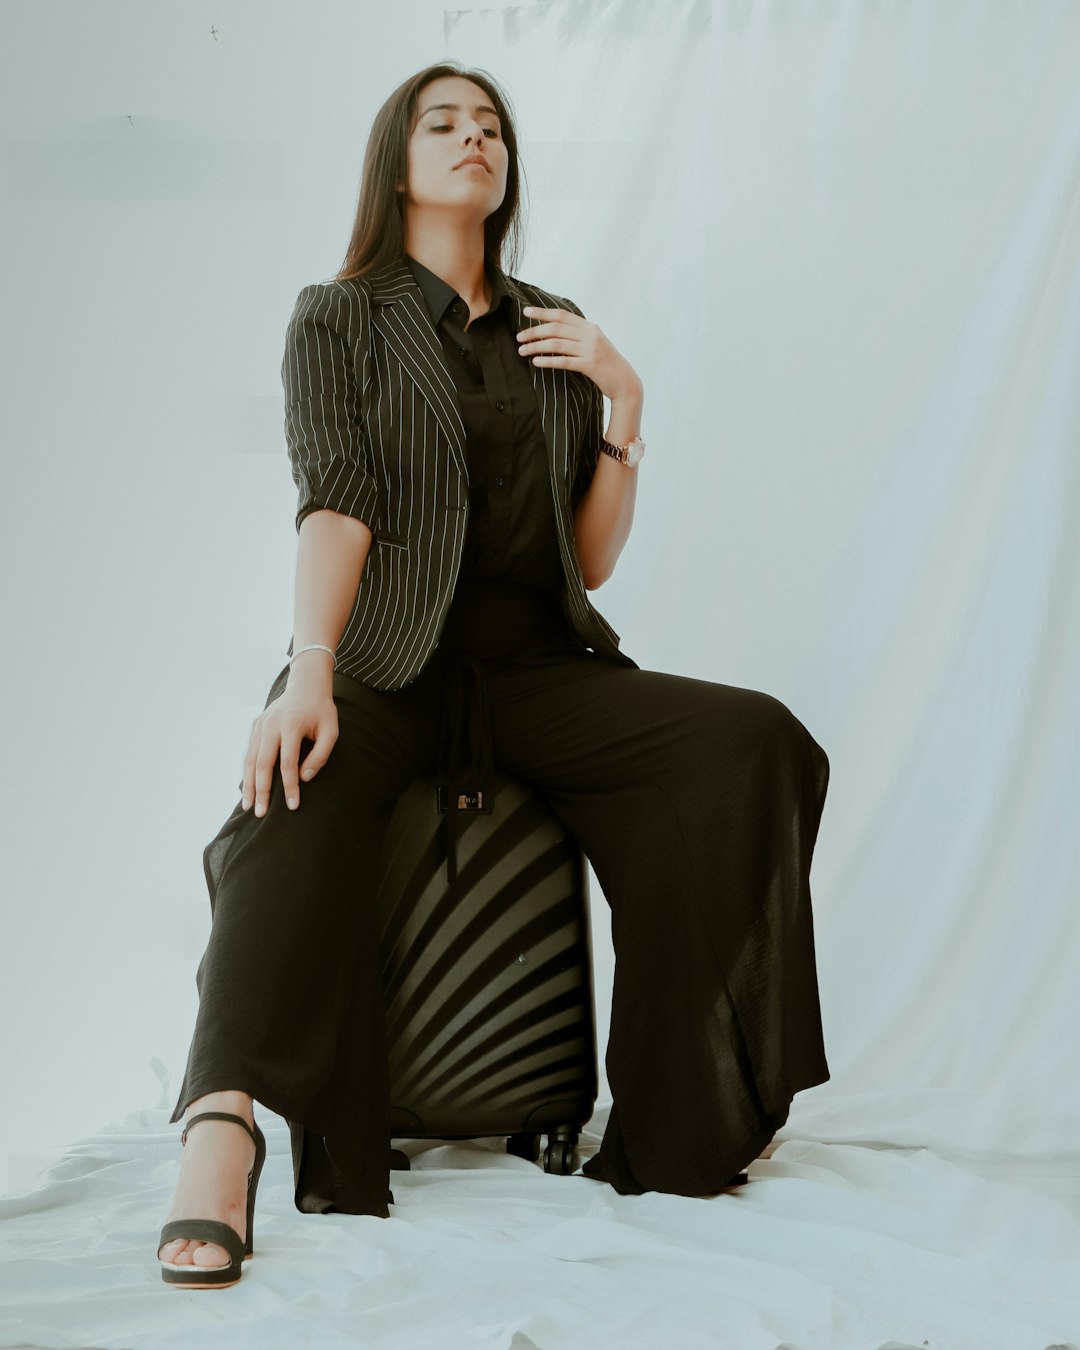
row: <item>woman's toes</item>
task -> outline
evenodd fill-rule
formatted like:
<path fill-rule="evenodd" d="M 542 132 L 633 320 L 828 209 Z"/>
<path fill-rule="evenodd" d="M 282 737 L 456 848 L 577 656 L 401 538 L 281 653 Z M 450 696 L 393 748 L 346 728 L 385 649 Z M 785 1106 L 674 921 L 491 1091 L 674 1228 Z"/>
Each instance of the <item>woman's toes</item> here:
<path fill-rule="evenodd" d="M 193 1263 L 200 1266 L 215 1267 L 229 1264 L 230 1259 L 225 1250 L 216 1244 L 205 1243 L 198 1246 L 195 1250 L 192 1257 Z"/>
<path fill-rule="evenodd" d="M 230 1259 L 226 1251 L 218 1245 L 191 1239 L 173 1239 L 161 1249 L 161 1260 L 171 1264 L 213 1267 L 227 1265 Z"/>

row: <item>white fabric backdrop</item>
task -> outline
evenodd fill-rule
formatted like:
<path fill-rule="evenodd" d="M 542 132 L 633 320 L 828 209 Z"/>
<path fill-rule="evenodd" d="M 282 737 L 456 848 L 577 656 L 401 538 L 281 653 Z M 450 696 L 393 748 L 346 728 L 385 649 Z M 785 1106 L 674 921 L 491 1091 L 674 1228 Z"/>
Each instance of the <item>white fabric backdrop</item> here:
<path fill-rule="evenodd" d="M 1078 724 L 1077 546 L 1080 335 L 1080 11 L 1073 2 L 861 5 L 559 0 L 456 12 L 416 0 L 394 7 L 237 5 L 213 23 L 145 7 L 18 6 L 2 87 L 8 108 L 7 207 L 18 245 L 3 254 L 9 407 L 4 514 L 7 709 L 4 1073 L 18 1104 L 2 1118 L 12 1196 L 0 1200 L 8 1290 L 0 1345 L 186 1346 L 208 1316 L 231 1320 L 219 1343 L 419 1346 L 654 1347 L 1005 1350 L 1080 1342 L 1080 1308 L 1067 1290 L 1080 1250 L 1080 1060 L 1076 1047 Z M 277 377 L 285 322 L 299 286 L 336 270 L 348 234 L 363 143 L 376 108 L 398 79 L 443 53 L 489 69 L 509 88 L 519 115 L 532 209 L 525 277 L 574 298 L 632 360 L 647 386 L 636 528 L 615 576 L 594 598 L 641 665 L 766 690 L 785 700 L 829 753 L 833 771 L 812 876 L 830 1083 L 797 1096 L 789 1123 L 737 1201 L 619 1196 L 588 1181 L 553 1178 L 487 1144 L 417 1147 L 390 1221 L 295 1214 L 284 1126 L 260 1112 L 272 1148 L 257 1207 L 262 1239 L 231 1304 L 164 1306 L 152 1249 L 177 1176 L 179 1127 L 167 1126 L 194 1021 L 194 970 L 210 925 L 199 852 L 233 806 L 243 747 L 290 634 L 295 537 Z M 612 969 L 606 908 L 594 887 L 599 1035 L 603 1046 Z M 598 1144 L 610 1098 L 605 1084 L 584 1150 Z M 59 15 L 69 40 L 38 60 Z"/>
<path fill-rule="evenodd" d="M 636 365 L 647 386 L 638 532 L 598 601 L 640 664 L 768 690 L 787 702 L 831 755 L 832 779 L 812 874 L 831 1083 L 797 1098 L 799 1124 L 821 1137 L 1048 1152 L 1077 1150 L 1080 1134 L 1078 1025 L 1080 740 L 1080 546 L 1080 32 L 1076 5 L 763 5 L 568 1 L 534 8 L 457 13 L 448 24 L 449 51 L 506 79 L 532 141 L 523 148 L 536 198 L 528 276 L 577 300 Z"/>

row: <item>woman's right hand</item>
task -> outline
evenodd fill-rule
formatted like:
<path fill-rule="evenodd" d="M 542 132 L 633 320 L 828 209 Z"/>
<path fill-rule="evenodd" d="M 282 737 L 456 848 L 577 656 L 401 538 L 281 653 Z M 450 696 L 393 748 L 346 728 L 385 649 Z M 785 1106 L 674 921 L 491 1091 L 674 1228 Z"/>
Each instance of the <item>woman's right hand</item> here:
<path fill-rule="evenodd" d="M 267 811 L 274 770 L 279 758 L 281 778 L 288 806 L 293 810 L 299 807 L 299 776 L 308 782 L 325 763 L 338 737 L 338 712 L 331 690 L 325 683 L 293 682 L 291 677 L 283 692 L 264 709 L 254 721 L 248 750 L 244 760 L 242 807 L 246 811 L 254 798 L 254 815 L 261 817 Z M 315 742 L 301 768 L 298 763 L 301 742 L 305 737 Z"/>

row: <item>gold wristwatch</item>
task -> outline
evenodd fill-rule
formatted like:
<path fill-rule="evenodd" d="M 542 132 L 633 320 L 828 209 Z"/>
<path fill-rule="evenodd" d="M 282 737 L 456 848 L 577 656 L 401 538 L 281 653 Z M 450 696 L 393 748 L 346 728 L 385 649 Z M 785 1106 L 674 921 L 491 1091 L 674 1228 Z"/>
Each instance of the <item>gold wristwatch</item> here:
<path fill-rule="evenodd" d="M 645 450 L 645 443 L 640 437 L 636 437 L 625 446 L 615 446 L 605 440 L 602 441 L 601 447 L 603 451 L 627 466 L 633 468 L 637 466 L 642 458 Z"/>

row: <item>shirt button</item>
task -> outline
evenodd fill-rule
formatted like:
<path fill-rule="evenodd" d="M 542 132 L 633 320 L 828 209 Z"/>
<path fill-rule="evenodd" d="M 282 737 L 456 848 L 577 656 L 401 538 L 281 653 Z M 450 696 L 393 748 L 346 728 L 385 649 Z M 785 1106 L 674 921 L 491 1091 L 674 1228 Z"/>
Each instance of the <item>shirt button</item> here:
<path fill-rule="evenodd" d="M 496 410 L 503 412 L 505 406 L 503 401 L 497 400 L 495 404 Z"/>
<path fill-rule="evenodd" d="M 494 480 L 496 486 L 501 487 L 504 485 L 505 479 L 501 476 L 497 476 Z"/>

